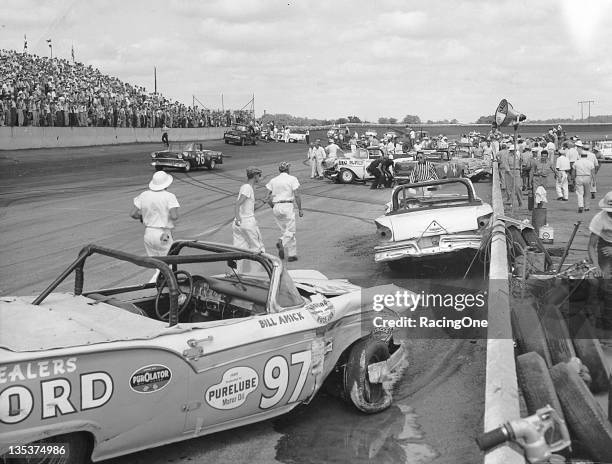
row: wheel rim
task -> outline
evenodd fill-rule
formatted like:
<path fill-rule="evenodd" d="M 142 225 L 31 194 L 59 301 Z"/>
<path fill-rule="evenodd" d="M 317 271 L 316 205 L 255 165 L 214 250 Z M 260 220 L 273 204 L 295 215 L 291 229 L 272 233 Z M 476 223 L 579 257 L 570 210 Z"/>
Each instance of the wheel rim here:
<path fill-rule="evenodd" d="M 347 183 L 352 181 L 353 177 L 352 173 L 349 171 L 343 171 L 341 176 L 343 181 L 343 182 L 347 182 Z"/>

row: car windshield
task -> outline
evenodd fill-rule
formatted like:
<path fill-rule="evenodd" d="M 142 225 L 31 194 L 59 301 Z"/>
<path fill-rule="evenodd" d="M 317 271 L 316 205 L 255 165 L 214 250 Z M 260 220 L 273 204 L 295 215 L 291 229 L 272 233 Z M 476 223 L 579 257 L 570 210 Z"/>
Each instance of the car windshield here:
<path fill-rule="evenodd" d="M 171 143 L 168 150 L 173 151 L 181 152 L 184 151 L 189 151 L 193 150 L 193 143 Z"/>
<path fill-rule="evenodd" d="M 234 130 L 241 131 L 247 131 L 247 127 L 244 125 L 236 125 L 234 128 Z"/>
<path fill-rule="evenodd" d="M 458 150 L 456 153 L 456 157 L 461 158 L 471 158 L 471 156 L 469 152 L 464 150 Z"/>
<path fill-rule="evenodd" d="M 392 208 L 394 212 L 416 209 L 445 206 L 449 206 L 463 204 L 471 199 L 469 184 L 458 181 L 441 181 L 439 182 L 433 182 L 428 185 L 423 187 L 413 184 L 407 184 L 396 188 L 393 194 Z"/>

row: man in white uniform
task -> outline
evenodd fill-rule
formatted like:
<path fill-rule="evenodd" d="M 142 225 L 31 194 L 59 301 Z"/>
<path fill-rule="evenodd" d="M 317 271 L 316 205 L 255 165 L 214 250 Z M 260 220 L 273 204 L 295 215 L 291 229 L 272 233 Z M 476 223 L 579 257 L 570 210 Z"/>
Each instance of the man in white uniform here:
<path fill-rule="evenodd" d="M 340 148 L 334 141 L 333 139 L 329 139 L 329 145 L 325 147 L 325 151 L 327 155 L 327 158 L 333 159 L 337 158 L 337 152 Z"/>
<path fill-rule="evenodd" d="M 233 238 L 233 245 L 237 247 L 244 248 L 257 253 L 265 252 L 265 249 L 260 231 L 258 227 L 254 212 L 255 199 L 254 186 L 259 182 L 262 172 L 258 167 L 248 167 L 246 170 L 247 178 L 247 182 L 241 186 L 235 205 L 235 218 L 232 226 Z M 240 267 L 240 273 L 248 273 L 252 271 L 252 267 L 253 262 L 246 260 L 239 263 Z"/>
<path fill-rule="evenodd" d="M 563 152 L 559 152 L 557 157 L 556 164 L 556 184 L 557 200 L 568 201 L 568 173 L 570 172 L 571 168 L 570 164 L 567 158 Z"/>
<path fill-rule="evenodd" d="M 148 256 L 162 256 L 167 254 L 173 242 L 172 231 L 178 218 L 178 210 L 180 206 L 175 195 L 165 190 L 173 182 L 173 177 L 162 170 L 154 174 L 149 184 L 149 190 L 143 192 L 134 199 L 134 205 L 130 213 L 131 218 L 141 220 L 145 227 L 144 240 L 145 249 Z"/>
<path fill-rule="evenodd" d="M 598 160 L 596 155 L 591 150 L 591 145 L 584 145 L 584 146 L 580 153 L 585 152 L 588 154 L 586 156 L 589 161 L 591 161 L 594 166 L 594 172 L 593 170 L 592 180 L 590 188 L 591 195 L 591 199 L 595 199 L 595 195 L 597 191 L 596 178 L 598 172 L 600 168 L 599 160 Z"/>
<path fill-rule="evenodd" d="M 276 244 L 280 258 L 284 260 L 286 248 L 288 256 L 288 261 L 297 261 L 296 221 L 294 207 L 294 202 L 297 204 L 299 216 L 303 218 L 303 212 L 301 206 L 301 199 L 298 189 L 300 185 L 297 178 L 289 174 L 290 164 L 286 162 L 281 162 L 278 167 L 280 174 L 269 181 L 266 187 L 269 191 L 264 201 L 266 201 L 273 209 L 273 213 L 277 224 L 281 232 L 281 236 Z"/>
<path fill-rule="evenodd" d="M 315 140 L 315 145 L 312 150 L 312 154 L 316 162 L 316 168 L 318 172 L 318 177 L 323 179 L 323 167 L 322 163 L 326 156 L 325 149 L 321 145 L 320 139 Z"/>
<path fill-rule="evenodd" d="M 575 182 L 576 186 L 575 191 L 577 196 L 578 208 L 578 212 L 582 214 L 583 210 L 589 211 L 590 207 L 590 188 L 595 169 L 594 165 L 587 157 L 587 152 L 581 149 L 581 158 L 575 162 L 573 166 Z"/>

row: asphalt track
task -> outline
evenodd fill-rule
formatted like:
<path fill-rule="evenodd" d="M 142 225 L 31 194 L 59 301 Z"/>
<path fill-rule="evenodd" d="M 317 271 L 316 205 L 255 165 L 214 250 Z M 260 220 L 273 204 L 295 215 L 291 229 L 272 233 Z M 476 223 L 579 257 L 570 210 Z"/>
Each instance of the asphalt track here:
<path fill-rule="evenodd" d="M 135 463 L 202 462 L 265 463 L 276 462 L 302 464 L 318 462 L 355 463 L 472 463 L 482 460 L 473 438 L 483 429 L 485 344 L 483 340 L 444 340 L 428 339 L 409 342 L 409 364 L 395 388 L 395 403 L 387 412 L 366 416 L 322 393 L 312 402 L 280 418 L 115 459 L 113 463 Z M 143 254 L 142 225 L 128 217 L 133 197 L 145 188 L 152 174 L 149 153 L 159 145 L 127 145 L 116 146 L 0 152 L 1 295 L 36 295 L 74 259 L 82 245 L 93 243 Z M 247 166 L 256 165 L 264 170 L 264 178 L 255 195 L 263 198 L 265 181 L 276 174 L 279 160 L 291 161 L 292 171 L 301 181 L 305 216 L 298 220 L 298 263 L 290 263 L 290 268 L 317 269 L 332 278 L 346 278 L 359 285 L 370 286 L 392 282 L 407 289 L 424 290 L 453 286 L 447 279 L 451 276 L 462 277 L 465 268 L 448 262 L 420 269 L 408 278 L 373 262 L 372 249 L 375 243 L 373 219 L 382 214 L 390 190 L 372 191 L 362 185 L 337 185 L 326 181 L 309 179 L 305 145 L 274 143 L 242 147 L 213 142 L 208 145 L 229 155 L 219 169 L 172 173 L 176 179 L 170 189 L 179 198 L 181 218 L 174 237 L 230 242 L 233 203 Z M 139 278 L 138 271 L 111 268 L 108 261 L 101 260 L 86 268 L 85 289 L 107 287 Z M 267 250 L 273 250 L 278 233 L 269 208 L 258 202 L 257 216 Z M 476 185 L 479 196 L 490 202 L 490 183 Z M 460 285 L 484 289 L 484 279 L 477 277 Z M 58 290 L 71 291 L 71 282 L 63 284 Z"/>

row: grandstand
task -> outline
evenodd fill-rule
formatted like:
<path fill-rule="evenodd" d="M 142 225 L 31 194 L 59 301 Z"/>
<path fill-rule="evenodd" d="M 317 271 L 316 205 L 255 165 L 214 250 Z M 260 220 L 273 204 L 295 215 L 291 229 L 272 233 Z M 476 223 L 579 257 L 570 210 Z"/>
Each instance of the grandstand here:
<path fill-rule="evenodd" d="M 158 127 L 181 128 L 228 126 L 235 122 L 250 123 L 251 116 L 248 111 L 216 110 L 185 105 L 177 101 L 172 101 L 160 94 L 149 92 L 143 87 L 123 82 L 117 78 L 106 75 L 96 68 L 79 63 L 73 63 L 61 58 L 50 58 L 3 49 L 0 52 L 0 126 L 95 127 L 117 127 L 150 128 Z"/>

